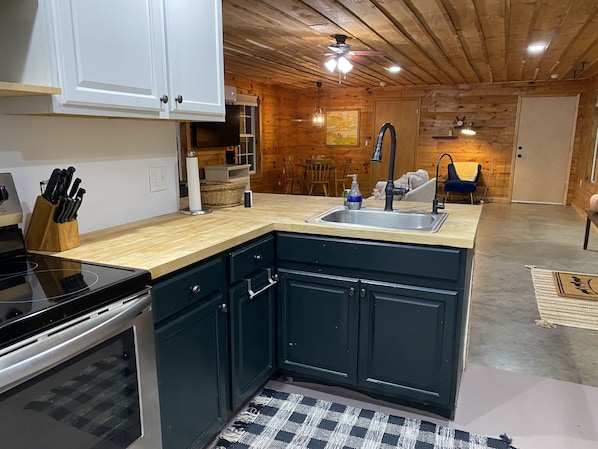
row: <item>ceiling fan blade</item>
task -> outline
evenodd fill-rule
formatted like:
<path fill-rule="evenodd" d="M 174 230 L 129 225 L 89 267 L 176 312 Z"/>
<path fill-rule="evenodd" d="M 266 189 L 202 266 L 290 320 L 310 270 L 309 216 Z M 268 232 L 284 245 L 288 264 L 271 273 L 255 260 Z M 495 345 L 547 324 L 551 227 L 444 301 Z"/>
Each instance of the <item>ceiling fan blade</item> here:
<path fill-rule="evenodd" d="M 350 53 L 351 55 L 366 56 L 386 56 L 386 53 L 382 51 L 370 51 L 364 50 L 366 51 L 351 51 Z"/>
<path fill-rule="evenodd" d="M 373 64 L 373 61 L 364 56 L 358 55 L 347 55 L 346 57 L 351 61 L 364 65 L 368 66 Z"/>

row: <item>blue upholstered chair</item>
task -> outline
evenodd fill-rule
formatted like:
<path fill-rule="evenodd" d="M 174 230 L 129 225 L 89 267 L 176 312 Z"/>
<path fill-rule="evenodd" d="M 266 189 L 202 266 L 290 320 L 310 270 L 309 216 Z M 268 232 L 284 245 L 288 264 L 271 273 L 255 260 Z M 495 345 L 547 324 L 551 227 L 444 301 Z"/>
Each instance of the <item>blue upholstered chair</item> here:
<path fill-rule="evenodd" d="M 462 163 L 456 162 L 448 165 L 448 178 L 444 185 L 446 195 L 445 198 L 445 202 L 447 201 L 451 192 L 454 192 L 462 194 L 469 194 L 471 203 L 474 204 L 474 196 L 481 171 L 481 164 L 477 164 L 468 162 Z"/>

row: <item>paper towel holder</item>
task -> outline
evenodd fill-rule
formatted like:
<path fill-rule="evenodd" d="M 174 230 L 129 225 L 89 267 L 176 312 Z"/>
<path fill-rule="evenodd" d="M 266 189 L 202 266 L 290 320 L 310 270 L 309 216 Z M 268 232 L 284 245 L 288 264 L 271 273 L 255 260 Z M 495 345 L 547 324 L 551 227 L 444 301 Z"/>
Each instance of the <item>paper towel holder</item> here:
<path fill-rule="evenodd" d="M 192 210 L 188 207 L 180 210 L 182 214 L 194 216 L 197 215 L 203 215 L 211 213 L 213 211 L 209 208 L 205 207 L 200 207 L 202 209 Z M 187 155 L 187 161 L 189 161 L 189 158 L 196 158 L 195 152 L 191 150 Z M 199 196 L 199 181 L 197 178 L 197 193 Z M 188 167 L 188 177 L 189 175 L 189 165 Z M 192 193 L 189 191 L 188 196 Z M 195 166 L 195 170 L 197 170 L 197 166 Z M 189 179 L 187 179 L 187 183 L 189 183 Z M 197 172 L 194 174 L 197 176 Z M 201 206 L 201 202 L 199 205 Z"/>

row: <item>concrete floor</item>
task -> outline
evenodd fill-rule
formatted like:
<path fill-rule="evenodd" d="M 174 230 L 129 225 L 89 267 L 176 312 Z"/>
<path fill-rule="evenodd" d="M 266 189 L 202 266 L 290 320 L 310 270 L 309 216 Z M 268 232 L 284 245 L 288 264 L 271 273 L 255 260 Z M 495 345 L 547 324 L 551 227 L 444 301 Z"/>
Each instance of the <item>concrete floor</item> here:
<path fill-rule="evenodd" d="M 598 235 L 591 233 L 588 250 L 582 250 L 585 221 L 571 206 L 487 203 L 483 207 L 477 238 L 470 324 L 470 338 L 468 359 L 470 363 L 592 386 L 598 386 L 598 332 L 570 327 L 542 328 L 535 325 L 534 320 L 539 318 L 530 271 L 525 265 L 534 265 L 542 268 L 587 273 L 598 273 Z"/>

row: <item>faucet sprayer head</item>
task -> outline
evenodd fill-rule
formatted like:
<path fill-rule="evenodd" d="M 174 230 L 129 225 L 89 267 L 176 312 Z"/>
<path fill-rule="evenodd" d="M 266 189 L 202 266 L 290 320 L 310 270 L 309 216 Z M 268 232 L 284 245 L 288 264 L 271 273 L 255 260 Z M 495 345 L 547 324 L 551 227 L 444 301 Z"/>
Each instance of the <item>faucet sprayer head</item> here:
<path fill-rule="evenodd" d="M 391 128 L 391 133 L 394 139 L 396 139 L 394 126 L 390 122 L 386 122 L 388 123 L 383 124 L 378 134 L 377 141 L 374 152 L 372 156 L 371 161 L 376 162 L 381 162 L 382 159 L 381 154 L 382 146 L 384 135 L 387 129 Z"/>
<path fill-rule="evenodd" d="M 381 155 L 382 141 L 379 139 L 375 147 L 375 149 L 371 159 L 372 162 L 381 162 L 382 158 Z"/>

